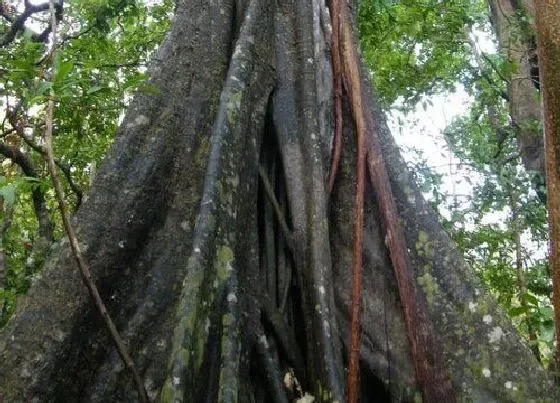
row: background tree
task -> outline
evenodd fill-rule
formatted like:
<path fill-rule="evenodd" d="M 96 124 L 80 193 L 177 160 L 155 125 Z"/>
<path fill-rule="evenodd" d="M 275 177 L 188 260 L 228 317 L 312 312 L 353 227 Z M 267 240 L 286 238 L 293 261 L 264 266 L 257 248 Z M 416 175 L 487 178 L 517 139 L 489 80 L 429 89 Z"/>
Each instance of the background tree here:
<path fill-rule="evenodd" d="M 528 172 L 534 173 L 534 182 L 537 189 L 544 186 L 544 142 L 542 132 L 541 110 L 538 92 L 540 87 L 539 80 L 537 49 L 535 37 L 535 6 L 533 0 L 512 1 L 506 0 L 492 0 L 488 2 L 491 10 L 491 21 L 497 35 L 499 46 L 509 66 L 509 72 L 505 77 L 508 83 L 508 99 L 513 128 L 518 142 L 520 154 L 525 167 Z"/>

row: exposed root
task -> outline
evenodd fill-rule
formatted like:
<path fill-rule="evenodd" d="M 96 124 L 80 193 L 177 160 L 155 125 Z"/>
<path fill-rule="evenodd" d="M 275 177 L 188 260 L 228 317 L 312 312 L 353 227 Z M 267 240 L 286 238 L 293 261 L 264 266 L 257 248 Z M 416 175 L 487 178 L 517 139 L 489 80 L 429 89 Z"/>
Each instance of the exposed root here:
<path fill-rule="evenodd" d="M 256 348 L 259 366 L 264 369 L 264 374 L 263 374 L 268 391 L 269 400 L 273 403 L 289 403 L 288 399 L 285 392 L 282 387 L 283 374 L 279 366 L 277 361 L 272 354 L 270 350 L 271 349 L 270 344 L 264 332 L 260 331 L 257 334 Z"/>
<path fill-rule="evenodd" d="M 270 66 L 260 58 L 255 56 L 259 51 L 256 44 L 261 46 L 267 33 L 258 31 L 262 22 L 265 6 L 259 1 L 253 0 L 249 6 L 231 62 L 220 100 L 220 105 L 211 135 L 211 144 L 201 205 L 194 231 L 192 248 L 177 312 L 177 323 L 174 333 L 169 375 L 162 393 L 162 399 L 166 401 L 183 401 L 195 387 L 193 374 L 199 374 L 206 360 L 205 351 L 210 335 L 208 326 L 216 320 L 216 308 L 219 313 L 218 332 L 221 338 L 219 346 L 221 364 L 210 364 L 215 372 L 219 365 L 220 399 L 228 401 L 238 394 L 236 389 L 240 357 L 239 338 L 242 334 L 240 314 L 237 305 L 241 297 L 237 291 L 238 272 L 245 251 L 241 249 L 241 239 L 233 239 L 227 228 L 239 227 L 237 210 L 245 207 L 246 189 L 239 189 L 239 182 L 245 168 L 243 156 L 257 146 L 255 137 L 252 144 L 249 134 L 256 135 L 253 125 L 264 126 L 265 109 L 272 86 Z M 217 309 L 217 294 L 226 288 L 226 308 Z M 270 84 L 262 86 L 263 81 Z M 256 155 L 256 148 L 251 155 Z"/>
<path fill-rule="evenodd" d="M 405 238 L 399 223 L 399 218 L 383 157 L 380 142 L 371 117 L 365 110 L 362 101 L 361 76 L 355 40 L 350 26 L 350 18 L 346 6 L 335 4 L 340 9 L 335 9 L 333 17 L 341 13 L 341 43 L 343 47 L 343 55 L 344 77 L 348 83 L 349 96 L 357 134 L 357 183 L 354 224 L 354 260 L 352 302 L 352 322 L 348 384 L 349 402 L 358 402 L 358 377 L 360 353 L 360 328 L 359 321 L 361 302 L 361 264 L 362 254 L 363 208 L 365 165 L 364 159 L 367 155 L 370 178 L 375 189 L 386 233 L 385 243 L 389 251 L 397 282 L 417 377 L 425 401 L 455 401 L 455 394 L 445 368 L 441 351 L 437 347 L 434 329 L 428 317 L 426 308 L 415 288 Z"/>
<path fill-rule="evenodd" d="M 342 69 L 340 47 L 340 24 L 341 26 L 340 14 L 341 0 L 331 0 L 329 7 L 331 11 L 332 34 L 331 45 L 331 51 L 333 67 L 334 87 L 334 118 L 335 132 L 333 146 L 332 161 L 328 186 L 329 193 L 332 191 L 340 161 L 342 146 L 342 130 L 343 126 L 342 115 Z"/>

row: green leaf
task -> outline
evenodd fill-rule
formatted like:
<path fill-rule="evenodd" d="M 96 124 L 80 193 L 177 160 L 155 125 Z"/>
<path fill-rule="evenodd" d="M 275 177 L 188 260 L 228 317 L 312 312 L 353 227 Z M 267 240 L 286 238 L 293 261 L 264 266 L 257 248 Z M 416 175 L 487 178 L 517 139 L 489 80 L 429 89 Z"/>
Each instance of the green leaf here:
<path fill-rule="evenodd" d="M 48 81 L 44 81 L 40 86 L 37 92 L 38 95 L 43 95 L 51 89 L 53 85 L 53 83 Z"/>
<path fill-rule="evenodd" d="M 509 313 L 510 316 L 512 317 L 516 317 L 526 313 L 528 310 L 529 309 L 525 306 L 520 306 L 518 307 L 514 307 L 510 308 Z"/>
<path fill-rule="evenodd" d="M 555 336 L 555 329 L 554 322 L 552 321 L 547 321 L 545 322 L 540 324 L 540 335 L 541 333 L 540 339 L 544 340 L 546 342 L 550 343 L 554 340 Z"/>
<path fill-rule="evenodd" d="M 527 293 L 525 293 L 522 297 L 523 300 L 527 303 L 534 306 L 538 307 L 539 303 L 537 298 L 531 294 Z"/>
<path fill-rule="evenodd" d="M 105 87 L 98 86 L 94 86 L 89 88 L 88 89 L 86 92 L 87 95 L 95 94 L 96 93 L 108 89 Z"/>
<path fill-rule="evenodd" d="M 548 306 L 543 306 L 545 307 L 540 307 L 539 311 L 542 317 L 546 319 L 547 320 L 552 320 L 554 317 L 554 311 L 552 307 Z"/>
<path fill-rule="evenodd" d="M 67 62 L 62 62 L 58 68 L 55 78 L 55 82 L 59 83 L 63 81 L 73 69 L 75 64 L 70 61 Z"/>

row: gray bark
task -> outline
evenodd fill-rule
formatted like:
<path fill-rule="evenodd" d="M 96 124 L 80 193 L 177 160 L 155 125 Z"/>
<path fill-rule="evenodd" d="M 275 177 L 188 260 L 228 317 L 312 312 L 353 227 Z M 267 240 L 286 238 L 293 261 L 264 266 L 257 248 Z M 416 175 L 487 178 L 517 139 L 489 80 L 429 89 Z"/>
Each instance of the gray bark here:
<path fill-rule="evenodd" d="M 76 216 L 80 239 L 101 291 L 143 377 L 150 397 L 164 401 L 238 401 L 242 402 L 289 401 L 280 383 L 288 367 L 292 367 L 303 387 L 319 401 L 345 401 L 345 357 L 349 339 L 355 137 L 351 123 L 347 125 L 340 173 L 330 200 L 326 191 L 332 129 L 328 15 L 323 0 L 241 1 L 179 2 L 173 28 L 159 51 L 150 74 L 158 94 L 138 94 L 128 110 L 113 147 L 99 171 L 90 196 Z M 542 370 L 507 319 L 468 268 L 420 194 L 387 129 L 384 116 L 375 103 L 367 73 L 363 73 L 365 98 L 383 142 L 382 154 L 387 164 L 418 282 L 438 334 L 452 381 L 460 399 L 479 401 L 554 400 L 555 392 Z M 136 401 L 136 392 L 84 290 L 66 242 L 62 242 L 0 335 L 0 394 L 6 402 L 28 400 L 77 402 Z M 373 190 L 369 187 L 366 205 L 362 358 L 362 400 L 408 400 L 417 392 L 405 328 Z M 258 180 L 258 164 L 268 173 L 291 230 L 290 240 L 279 230 Z"/>
<path fill-rule="evenodd" d="M 536 42 L 534 38 L 534 21 L 535 15 L 534 0 L 513 1 L 509 0 L 489 0 L 492 24 L 497 35 L 500 51 L 513 67 L 508 84 L 508 93 L 511 119 L 515 129 L 518 145 L 523 164 L 528 171 L 540 175 L 535 179 L 535 183 L 544 186 L 545 161 L 544 146 L 544 139 L 542 129 L 542 113 L 539 94 L 535 80 L 538 80 L 538 69 L 536 65 Z M 537 78 L 532 71 L 537 68 Z"/>

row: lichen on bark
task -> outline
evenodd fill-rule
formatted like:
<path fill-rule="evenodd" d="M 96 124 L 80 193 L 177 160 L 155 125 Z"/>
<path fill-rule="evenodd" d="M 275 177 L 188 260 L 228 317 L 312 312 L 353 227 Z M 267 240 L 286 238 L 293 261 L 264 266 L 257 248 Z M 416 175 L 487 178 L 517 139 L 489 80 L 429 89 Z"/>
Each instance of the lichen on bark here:
<path fill-rule="evenodd" d="M 319 401 L 345 401 L 345 350 L 349 349 L 351 243 L 355 157 L 354 127 L 346 123 L 340 171 L 330 199 L 326 191 L 333 127 L 328 12 L 324 1 L 282 0 L 179 2 L 173 28 L 152 63 L 151 84 L 158 88 L 157 94 L 137 94 L 126 114 L 113 147 L 97 175 L 91 194 L 75 217 L 97 284 L 144 378 L 150 398 L 165 401 L 288 401 L 289 391 L 281 387 L 284 374 L 292 367 L 303 387 Z M 384 117 L 375 102 L 368 76 L 361 68 L 363 98 L 380 135 L 383 153 L 412 258 L 414 279 L 430 277 L 429 315 L 438 331 L 454 387 L 461 399 L 522 401 L 528 395 L 554 400 L 554 390 L 510 323 L 465 264 L 422 197 L 386 127 Z M 42 401 L 136 401 L 135 391 L 82 287 L 65 243 L 60 244 L 12 319 L 0 333 L 0 393 L 6 402 L 36 398 Z M 365 199 L 363 333 L 361 349 L 362 401 L 369 401 L 374 396 L 396 401 L 413 398 L 417 387 L 397 291 L 373 189 L 368 186 Z M 259 164 L 268 176 L 291 236 L 290 241 L 266 206 L 270 202 L 259 182 Z M 492 323 L 483 320 L 490 313 Z"/>

